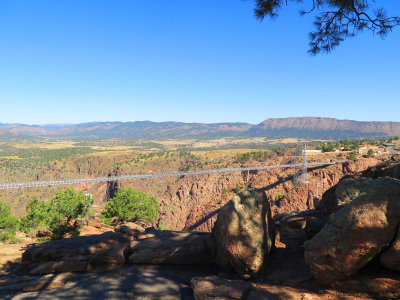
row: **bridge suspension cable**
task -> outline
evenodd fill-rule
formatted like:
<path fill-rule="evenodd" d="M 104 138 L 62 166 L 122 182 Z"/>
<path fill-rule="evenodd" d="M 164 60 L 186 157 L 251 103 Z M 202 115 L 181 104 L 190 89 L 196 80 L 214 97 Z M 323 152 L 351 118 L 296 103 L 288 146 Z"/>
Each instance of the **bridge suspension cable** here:
<path fill-rule="evenodd" d="M 211 170 L 189 171 L 165 173 L 147 174 L 118 175 L 113 176 L 89 178 L 77 179 L 72 179 L 49 181 L 34 181 L 28 182 L 6 183 L 0 184 L 0 189 L 14 189 L 36 187 L 50 186 L 65 185 L 87 183 L 107 182 L 133 180 L 155 178 L 173 177 L 195 175 L 236 172 L 245 171 L 251 171 L 284 168 L 290 168 L 305 167 L 329 165 L 335 164 L 332 162 L 316 162 L 306 164 L 302 163 L 278 165 L 260 166 L 251 167 L 235 168 L 219 169 Z"/>

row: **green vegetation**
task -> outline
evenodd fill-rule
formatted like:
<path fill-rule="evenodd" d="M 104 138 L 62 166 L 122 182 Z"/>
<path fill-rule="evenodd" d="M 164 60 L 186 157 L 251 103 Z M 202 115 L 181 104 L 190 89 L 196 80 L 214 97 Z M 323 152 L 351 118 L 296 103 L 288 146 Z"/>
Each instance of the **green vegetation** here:
<path fill-rule="evenodd" d="M 274 206 L 278 206 L 281 200 L 284 199 L 284 194 L 280 194 L 276 195 L 274 200 L 273 200 L 271 204 Z"/>
<path fill-rule="evenodd" d="M 142 221 L 147 224 L 154 219 L 158 217 L 159 206 L 155 197 L 149 196 L 143 192 L 130 188 L 126 189 L 121 189 L 116 193 L 115 197 L 111 198 L 106 205 L 105 210 L 101 213 L 101 217 L 104 222 L 108 224 L 118 224 L 126 221 L 131 222 Z"/>
<path fill-rule="evenodd" d="M 332 142 L 328 142 L 328 143 L 323 145 L 322 147 L 322 151 L 325 152 L 332 152 L 335 148 Z"/>
<path fill-rule="evenodd" d="M 15 236 L 16 232 L 18 229 L 18 218 L 15 217 L 10 215 L 10 208 L 9 206 L 4 204 L 0 201 L 0 242 L 16 242 L 16 238 Z"/>
<path fill-rule="evenodd" d="M 384 141 L 386 140 L 380 140 L 380 142 L 378 142 L 371 140 L 367 139 L 363 139 L 361 140 L 357 140 L 353 141 L 347 140 L 340 140 L 340 141 L 336 143 L 330 142 L 322 144 L 317 145 L 316 149 L 321 150 L 324 152 L 331 152 L 335 150 L 341 150 L 346 151 L 357 150 L 359 149 L 361 145 L 381 145 L 386 142 Z"/>
<path fill-rule="evenodd" d="M 266 161 L 270 156 L 269 152 L 267 151 L 257 151 L 259 152 L 253 151 L 255 152 L 249 152 L 237 155 L 235 162 L 242 163 L 244 163 L 250 161 Z"/>
<path fill-rule="evenodd" d="M 367 153 L 368 158 L 369 157 L 371 157 L 375 154 L 374 153 L 372 149 L 369 149 Z"/>
<path fill-rule="evenodd" d="M 357 152 L 354 150 L 353 150 L 348 157 L 348 160 L 356 161 L 357 159 Z"/>
<path fill-rule="evenodd" d="M 246 187 L 238 184 L 236 186 L 232 191 L 237 194 L 238 194 Z"/>
<path fill-rule="evenodd" d="M 314 28 L 309 34 L 309 48 L 308 53 L 314 55 L 321 53 L 328 53 L 338 46 L 347 38 L 351 38 L 364 31 L 370 31 L 383 38 L 395 27 L 400 25 L 400 21 L 398 15 L 388 15 L 385 9 L 380 4 L 376 4 L 374 0 L 352 1 L 347 0 L 307 1 L 298 0 L 292 1 L 301 5 L 299 12 L 300 16 L 311 14 L 314 16 Z M 288 1 L 280 0 L 257 0 L 254 9 L 256 18 L 260 20 L 267 18 L 276 19 L 281 8 L 288 5 Z"/>
<path fill-rule="evenodd" d="M 162 230 L 160 231 L 167 230 L 167 227 L 165 225 L 163 220 L 162 219 L 159 223 L 157 230 Z"/>
<path fill-rule="evenodd" d="M 40 201 L 36 198 L 31 200 L 30 200 L 26 207 L 27 215 L 20 219 L 20 230 L 31 235 L 35 235 L 39 228 L 47 227 L 50 223 L 51 219 L 51 209 L 52 207 L 50 203 L 45 201 Z"/>
<path fill-rule="evenodd" d="M 74 236 L 78 236 L 82 225 L 82 221 L 88 216 L 92 214 L 91 207 L 94 201 L 90 195 L 85 195 L 83 191 L 80 191 L 78 195 L 73 189 L 68 188 L 65 192 L 59 191 L 49 204 L 51 204 L 50 221 L 49 228 L 53 235 L 52 239 L 58 239 L 62 238 L 67 234 Z"/>
<path fill-rule="evenodd" d="M 32 235 L 36 233 L 41 228 L 48 227 L 52 235 L 52 239 L 61 239 L 67 235 L 74 236 L 78 236 L 83 223 L 82 221 L 88 216 L 92 214 L 90 210 L 94 200 L 90 196 L 86 195 L 81 191 L 77 194 L 73 189 L 69 188 L 64 192 L 58 191 L 55 197 L 52 198 L 50 202 L 40 201 L 36 199 L 31 200 L 26 207 L 27 215 L 21 218 L 20 223 L 21 230 Z"/>

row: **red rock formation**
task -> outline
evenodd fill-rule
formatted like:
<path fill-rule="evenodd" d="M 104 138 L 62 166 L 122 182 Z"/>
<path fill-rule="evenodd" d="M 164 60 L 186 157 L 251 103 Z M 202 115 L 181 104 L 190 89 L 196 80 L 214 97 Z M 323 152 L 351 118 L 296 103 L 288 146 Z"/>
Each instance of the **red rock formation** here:
<path fill-rule="evenodd" d="M 315 197 L 316 189 L 315 184 L 299 184 L 294 187 L 291 181 L 291 177 L 294 173 L 294 169 L 276 169 L 261 171 L 237 172 L 226 174 L 210 174 L 206 176 L 192 176 L 184 177 L 174 184 L 168 186 L 164 195 L 158 198 L 160 202 L 160 219 L 169 230 L 194 230 L 207 232 L 211 231 L 219 209 L 229 201 L 234 194 L 233 189 L 247 185 L 256 188 L 264 189 L 267 198 L 270 203 L 272 216 L 294 210 L 301 211 L 314 208 L 320 199 Z M 363 158 L 355 162 L 348 162 L 321 168 L 316 168 L 309 170 L 309 181 L 319 185 L 319 197 L 327 190 L 338 183 L 343 176 L 362 172 L 379 162 L 376 158 Z M 276 158 L 273 163 L 282 163 L 281 158 Z"/>

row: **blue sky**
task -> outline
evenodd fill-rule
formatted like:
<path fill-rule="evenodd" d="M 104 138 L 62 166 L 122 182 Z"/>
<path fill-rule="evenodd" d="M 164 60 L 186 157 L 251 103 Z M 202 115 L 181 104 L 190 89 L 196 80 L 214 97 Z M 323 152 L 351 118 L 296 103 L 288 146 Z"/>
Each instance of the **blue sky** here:
<path fill-rule="evenodd" d="M 253 15 L 254 2 L 237 0 L 156 0 L 150 1 L 128 0 L 111 1 L 93 0 L 18 0 L 0 0 L 0 123 L 44 124 L 49 123 L 76 123 L 94 121 L 134 121 L 138 120 L 198 122 L 247 122 L 255 124 L 272 117 L 317 116 L 359 120 L 400 121 L 400 28 L 396 28 L 383 40 L 367 32 L 345 42 L 330 54 L 313 57 L 307 54 L 308 44 L 307 34 L 312 28 L 312 16 L 299 17 L 295 3 L 284 8 L 276 21 L 258 22 Z M 390 15 L 400 15 L 400 0 L 391 0 L 384 3 Z"/>

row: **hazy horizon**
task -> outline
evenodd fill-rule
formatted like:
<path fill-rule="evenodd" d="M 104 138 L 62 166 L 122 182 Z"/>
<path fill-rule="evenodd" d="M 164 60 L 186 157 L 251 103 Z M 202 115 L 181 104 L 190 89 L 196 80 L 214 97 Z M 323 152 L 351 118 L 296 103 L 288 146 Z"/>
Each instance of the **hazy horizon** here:
<path fill-rule="evenodd" d="M 18 122 L 8 123 L 4 122 L 0 122 L 0 124 L 10 124 L 8 125 L 16 124 L 34 126 L 66 126 L 83 124 L 90 123 L 127 123 L 142 122 L 165 123 L 173 122 L 176 123 L 183 123 L 206 124 L 218 124 L 229 123 L 233 124 L 238 123 L 243 123 L 252 125 L 256 125 L 261 123 L 268 119 L 277 119 L 300 118 L 318 118 L 335 119 L 341 121 L 345 121 L 368 122 L 390 122 L 397 123 L 400 121 L 393 121 L 371 120 L 362 120 L 346 119 L 342 119 L 331 117 L 309 116 L 301 116 L 299 117 L 287 117 L 275 118 L 273 117 L 264 119 L 259 122 L 255 122 L 251 123 L 249 122 L 233 121 L 227 122 L 223 121 L 219 122 L 184 122 L 173 120 L 158 121 L 146 120 L 118 121 L 120 120 L 109 121 L 111 120 L 99 121 L 92 121 L 76 123 L 50 123 L 38 124 L 40 123 L 33 124 Z"/>

